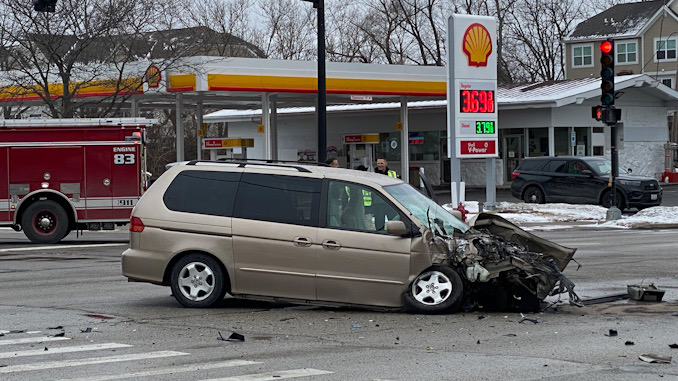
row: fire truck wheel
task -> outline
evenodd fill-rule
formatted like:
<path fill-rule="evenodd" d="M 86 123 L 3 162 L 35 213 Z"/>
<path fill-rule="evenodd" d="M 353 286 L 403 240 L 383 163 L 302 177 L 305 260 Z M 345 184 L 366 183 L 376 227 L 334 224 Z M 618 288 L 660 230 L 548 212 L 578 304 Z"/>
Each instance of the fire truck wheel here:
<path fill-rule="evenodd" d="M 68 217 L 64 209 L 56 202 L 49 200 L 44 200 L 33 203 L 29 206 L 22 215 L 21 224 L 25 234 L 33 243 L 47 243 L 49 244 L 59 242 L 68 233 L 69 227 Z"/>
<path fill-rule="evenodd" d="M 183 257 L 176 262 L 172 269 L 170 281 L 172 292 L 177 301 L 186 307 L 209 307 L 222 300 L 226 291 L 224 286 L 225 282 L 224 272 L 218 262 L 213 258 L 205 254 L 199 253 L 193 253 Z"/>

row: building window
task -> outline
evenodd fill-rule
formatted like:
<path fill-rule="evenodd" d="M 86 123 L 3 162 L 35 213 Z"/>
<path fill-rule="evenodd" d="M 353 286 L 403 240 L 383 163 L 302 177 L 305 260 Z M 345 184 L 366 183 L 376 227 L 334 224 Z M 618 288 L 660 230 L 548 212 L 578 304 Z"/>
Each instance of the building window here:
<path fill-rule="evenodd" d="M 572 60 L 572 66 L 576 68 L 585 67 L 593 67 L 593 53 L 592 55 L 593 47 L 592 43 L 587 45 L 577 45 L 573 46 L 572 53 L 573 62 Z"/>
<path fill-rule="evenodd" d="M 616 54 L 616 63 L 621 64 L 634 64 L 638 63 L 637 56 L 637 42 L 620 42 L 622 43 L 617 43 L 615 48 Z"/>
<path fill-rule="evenodd" d="M 668 38 L 663 39 L 655 38 L 655 53 L 656 51 L 654 62 L 669 61 L 676 61 L 676 38 Z"/>

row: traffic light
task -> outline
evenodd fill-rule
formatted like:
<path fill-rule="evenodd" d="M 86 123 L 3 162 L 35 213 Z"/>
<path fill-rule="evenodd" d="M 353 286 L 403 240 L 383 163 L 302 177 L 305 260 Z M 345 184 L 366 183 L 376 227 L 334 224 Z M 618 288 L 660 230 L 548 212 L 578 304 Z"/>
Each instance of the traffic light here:
<path fill-rule="evenodd" d="M 57 0 L 33 0 L 33 2 L 34 10 L 40 12 L 55 12 L 55 8 L 56 6 Z"/>
<path fill-rule="evenodd" d="M 601 99 L 603 106 L 609 106 L 614 105 L 615 96 L 614 81 L 614 44 L 612 39 L 608 39 L 600 44 L 601 56 L 600 63 L 601 61 L 601 88 L 602 92 Z"/>
<path fill-rule="evenodd" d="M 603 118 L 603 111 L 601 106 L 593 106 L 592 109 L 592 118 L 593 118 L 598 121 L 601 121 Z"/>

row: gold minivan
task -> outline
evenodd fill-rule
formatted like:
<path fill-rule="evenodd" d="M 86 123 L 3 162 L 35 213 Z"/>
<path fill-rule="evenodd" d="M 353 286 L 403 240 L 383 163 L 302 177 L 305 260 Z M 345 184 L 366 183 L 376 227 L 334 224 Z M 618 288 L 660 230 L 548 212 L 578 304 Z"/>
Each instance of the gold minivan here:
<path fill-rule="evenodd" d="M 308 304 L 365 306 L 400 309 L 421 313 L 451 312 L 463 305 L 469 307 L 501 301 L 525 300 L 533 302 L 523 308 L 534 309 L 559 284 L 570 291 L 573 286 L 562 273 L 575 251 L 531 235 L 500 217 L 481 213 L 469 226 L 413 187 L 398 179 L 374 173 L 312 165 L 256 162 L 216 162 L 194 161 L 170 167 L 146 192 L 135 207 L 131 215 L 129 248 L 122 254 L 122 272 L 130 280 L 170 286 L 177 301 L 187 307 L 209 307 L 222 300 L 228 292 L 232 297 Z"/>

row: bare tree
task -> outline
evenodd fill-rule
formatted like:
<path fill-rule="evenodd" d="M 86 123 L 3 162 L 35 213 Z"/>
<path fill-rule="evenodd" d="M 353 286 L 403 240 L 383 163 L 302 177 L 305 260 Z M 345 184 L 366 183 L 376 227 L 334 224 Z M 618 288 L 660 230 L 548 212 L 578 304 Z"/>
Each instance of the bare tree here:
<path fill-rule="evenodd" d="M 259 16 L 266 34 L 260 35 L 255 43 L 260 46 L 268 57 L 280 59 L 295 59 L 300 60 L 311 59 L 317 56 L 316 42 L 317 30 L 317 24 L 315 10 L 307 3 L 297 0 L 278 0 L 274 1 L 260 0 L 259 5 Z"/>
<path fill-rule="evenodd" d="M 509 15 L 510 20 L 503 40 L 509 44 L 509 59 L 515 67 L 509 69 L 518 75 L 521 80 L 530 81 L 559 80 L 564 78 L 564 67 L 565 53 L 561 44 L 561 40 L 568 35 L 585 16 L 582 6 L 582 2 L 577 0 L 545 0 L 539 1 L 519 0 L 513 12 Z"/>
<path fill-rule="evenodd" d="M 114 113 L 121 103 L 142 86 L 142 76 L 145 69 L 138 66 L 130 69 L 130 63 L 146 57 L 139 57 L 139 51 L 130 41 L 142 41 L 142 34 L 149 32 L 156 13 L 156 2 L 148 0 L 121 0 L 113 1 L 91 0 L 60 0 L 54 13 L 34 12 L 30 1 L 0 0 L 0 7 L 5 17 L 0 25 L 2 42 L 12 62 L 11 70 L 2 73 L 3 83 L 13 85 L 4 89 L 5 93 L 10 93 L 17 97 L 28 96 L 39 96 L 52 117 L 74 117 L 77 109 L 97 103 L 96 109 L 103 115 Z M 78 99 L 81 92 L 102 86 L 113 89 L 112 93 L 104 99 L 90 100 Z"/>

